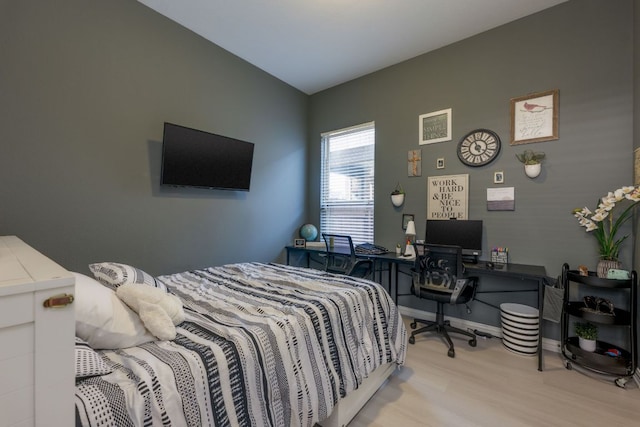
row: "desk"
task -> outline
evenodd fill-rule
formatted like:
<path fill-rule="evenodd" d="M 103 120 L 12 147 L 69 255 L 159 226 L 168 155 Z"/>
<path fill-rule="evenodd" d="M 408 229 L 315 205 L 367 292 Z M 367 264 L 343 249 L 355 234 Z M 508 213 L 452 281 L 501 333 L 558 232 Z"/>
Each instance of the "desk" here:
<path fill-rule="evenodd" d="M 379 273 L 378 283 L 382 284 L 382 277 L 383 267 L 379 268 L 378 267 L 386 265 L 388 274 L 389 293 L 393 298 L 395 294 L 394 302 L 397 302 L 397 298 L 398 264 L 402 264 L 413 265 L 415 258 L 404 258 L 393 253 L 389 252 L 384 254 L 366 254 L 356 253 L 357 258 L 374 260 L 374 281 L 376 279 L 375 274 Z M 311 254 L 324 254 L 326 250 L 322 246 L 314 247 L 304 247 L 286 246 L 286 264 L 290 265 L 290 255 L 296 251 L 305 255 L 306 263 L 306 267 L 310 267 L 311 259 Z M 395 286 L 395 292 L 391 291 L 394 284 Z M 394 276 L 396 280 L 391 280 Z M 395 276 L 393 274 L 395 271 Z"/>
<path fill-rule="evenodd" d="M 490 293 L 531 292 L 537 292 L 537 306 L 539 313 L 539 332 L 537 353 L 538 361 L 538 370 L 542 372 L 542 333 L 543 319 L 542 314 L 546 271 L 545 267 L 541 266 L 509 263 L 510 264 L 500 264 L 496 263 L 493 269 L 487 268 L 487 261 L 480 261 L 477 263 L 465 263 L 465 276 L 476 276 L 479 280 L 478 287 L 481 288 L 482 277 L 491 277 L 511 279 L 531 282 L 534 286 L 530 289 L 510 289 L 505 287 L 492 291 L 484 291 L 478 290 L 475 294 Z M 397 292 L 397 271 L 396 274 L 396 292 L 395 297 L 396 305 L 398 296 L 412 295 L 414 294 L 405 294 L 399 295 Z M 499 308 L 476 297 L 475 301 L 481 302 L 497 309 Z"/>
<path fill-rule="evenodd" d="M 493 291 L 476 291 L 480 293 L 537 292 L 537 307 L 539 311 L 539 333 L 537 354 L 538 360 L 538 370 L 542 372 L 542 332 L 543 320 L 542 313 L 544 293 L 544 285 L 546 277 L 546 269 L 542 266 L 508 263 L 510 264 L 495 264 L 495 268 L 491 269 L 487 268 L 487 262 L 481 260 L 477 263 L 464 263 L 466 276 L 478 276 L 480 287 L 481 277 L 492 277 L 512 279 L 532 282 L 535 286 L 530 289 L 520 289 L 516 290 L 505 288 Z M 415 259 L 399 257 L 391 253 L 377 255 L 367 254 L 357 254 L 356 257 L 372 259 L 375 263 L 388 264 L 388 274 L 389 292 L 396 304 L 398 303 L 398 297 L 412 294 L 398 294 L 398 272 L 401 265 L 413 266 Z M 291 252 L 301 252 L 306 255 L 307 267 L 310 267 L 310 253 L 322 253 L 326 250 L 321 247 L 305 248 L 290 246 L 286 246 L 287 254 L 287 264 L 289 264 Z M 487 304 L 495 308 L 499 308 L 483 301 L 476 298 L 477 301 Z M 382 274 L 380 270 L 380 280 Z"/>

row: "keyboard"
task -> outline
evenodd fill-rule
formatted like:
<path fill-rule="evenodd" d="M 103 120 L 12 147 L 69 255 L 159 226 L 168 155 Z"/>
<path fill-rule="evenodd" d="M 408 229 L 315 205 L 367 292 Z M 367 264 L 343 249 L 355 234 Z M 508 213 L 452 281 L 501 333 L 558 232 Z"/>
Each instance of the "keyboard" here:
<path fill-rule="evenodd" d="M 370 243 L 364 243 L 362 244 L 356 245 L 355 249 L 356 253 L 361 254 L 366 254 L 373 255 L 384 254 L 389 251 L 384 247 Z"/>

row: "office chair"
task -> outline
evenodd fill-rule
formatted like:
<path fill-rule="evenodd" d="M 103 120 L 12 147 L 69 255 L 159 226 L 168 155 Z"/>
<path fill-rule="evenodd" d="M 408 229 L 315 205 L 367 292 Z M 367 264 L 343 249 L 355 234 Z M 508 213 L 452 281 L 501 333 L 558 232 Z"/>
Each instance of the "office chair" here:
<path fill-rule="evenodd" d="M 363 258 L 357 258 L 354 246 L 350 235 L 345 235 L 322 233 L 326 248 L 325 271 L 368 279 L 373 278 L 374 264 L 374 260 Z"/>
<path fill-rule="evenodd" d="M 410 325 L 412 329 L 416 328 L 418 322 L 426 325 L 412 332 L 408 342 L 415 345 L 415 336 L 424 332 L 434 331 L 449 345 L 448 356 L 455 357 L 454 346 L 448 332 L 454 332 L 471 338 L 468 342 L 471 347 L 475 347 L 477 343 L 476 334 L 451 326 L 449 320 L 444 320 L 444 304 L 466 304 L 474 298 L 477 284 L 477 278 L 463 278 L 462 249 L 457 246 L 415 244 L 416 254 L 416 259 L 412 273 L 413 278 L 411 290 L 413 294 L 419 298 L 432 300 L 437 302 L 436 320 L 432 321 L 420 319 L 415 319 Z"/>

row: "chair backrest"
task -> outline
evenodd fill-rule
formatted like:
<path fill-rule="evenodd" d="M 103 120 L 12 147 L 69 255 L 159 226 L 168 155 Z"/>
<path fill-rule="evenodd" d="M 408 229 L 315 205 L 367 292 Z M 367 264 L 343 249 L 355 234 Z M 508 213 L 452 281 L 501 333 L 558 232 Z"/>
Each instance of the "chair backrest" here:
<path fill-rule="evenodd" d="M 325 242 L 326 251 L 325 270 L 329 272 L 343 274 L 350 274 L 356 262 L 356 258 L 355 249 L 351 237 L 348 235 L 343 235 L 326 233 L 322 233 L 322 236 Z"/>
<path fill-rule="evenodd" d="M 462 260 L 462 250 L 460 246 L 437 245 L 419 244 L 414 244 L 416 252 L 416 259 L 414 264 L 413 279 L 413 284 L 415 288 L 423 287 L 444 292 L 452 292 L 453 294 L 457 279 L 462 278 L 464 272 Z"/>

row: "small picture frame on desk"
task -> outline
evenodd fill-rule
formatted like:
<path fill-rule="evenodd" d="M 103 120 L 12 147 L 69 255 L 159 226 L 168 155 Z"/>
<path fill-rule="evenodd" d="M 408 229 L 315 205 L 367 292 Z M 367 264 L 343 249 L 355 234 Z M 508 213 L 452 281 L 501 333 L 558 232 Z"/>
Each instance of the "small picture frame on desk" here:
<path fill-rule="evenodd" d="M 414 221 L 414 214 L 403 214 L 402 221 L 402 230 L 406 230 L 408 225 L 409 221 Z"/>
<path fill-rule="evenodd" d="M 295 240 L 294 238 L 294 247 L 298 248 L 302 248 L 306 247 L 306 243 L 305 239 L 300 239 L 296 238 Z"/>

